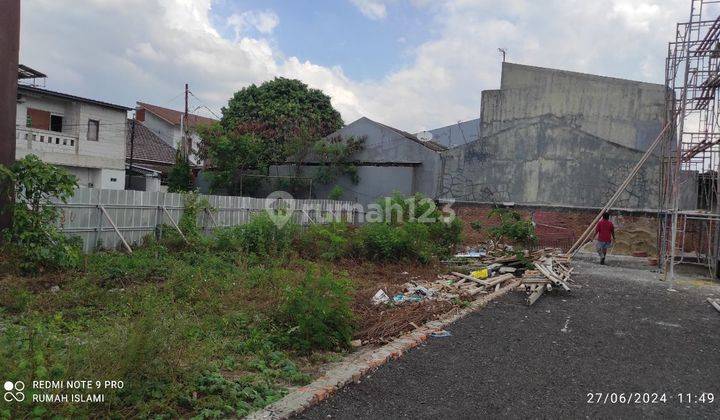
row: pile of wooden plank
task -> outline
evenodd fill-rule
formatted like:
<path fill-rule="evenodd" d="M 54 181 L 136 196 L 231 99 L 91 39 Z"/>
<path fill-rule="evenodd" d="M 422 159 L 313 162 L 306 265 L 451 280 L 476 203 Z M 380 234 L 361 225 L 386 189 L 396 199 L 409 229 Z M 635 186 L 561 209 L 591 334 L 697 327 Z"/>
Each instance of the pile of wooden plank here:
<path fill-rule="evenodd" d="M 529 270 L 524 273 L 520 288 L 529 294 L 526 301 L 528 305 L 532 305 L 547 291 L 557 289 L 564 291 L 570 291 L 571 274 L 574 269 L 569 267 L 569 257 L 559 254 L 554 255 L 544 256 L 534 261 L 535 270 Z"/>
<path fill-rule="evenodd" d="M 485 279 L 476 279 L 462 273 L 452 272 L 453 275 L 475 282 L 486 289 L 495 285 L 499 288 L 502 283 L 513 278 L 521 277 L 521 283 L 518 289 L 528 293 L 527 304 L 532 305 L 547 291 L 555 289 L 567 292 L 570 291 L 571 275 L 573 269 L 569 266 L 570 256 L 563 254 L 561 250 L 553 248 L 546 248 L 534 251 L 527 251 L 517 252 L 512 247 L 499 243 L 489 243 L 484 245 L 482 252 L 460 254 L 461 258 L 447 262 L 451 264 L 464 267 L 467 271 L 477 268 L 487 268 L 491 277 Z M 469 257 L 465 255 L 478 255 L 475 257 Z M 498 283 L 495 279 L 501 279 Z"/>

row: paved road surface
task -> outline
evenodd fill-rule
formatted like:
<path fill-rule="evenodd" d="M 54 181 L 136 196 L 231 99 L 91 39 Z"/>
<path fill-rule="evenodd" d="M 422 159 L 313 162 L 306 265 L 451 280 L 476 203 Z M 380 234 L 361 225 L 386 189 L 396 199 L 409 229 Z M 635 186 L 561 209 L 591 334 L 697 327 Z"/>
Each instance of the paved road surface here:
<path fill-rule="evenodd" d="M 516 292 L 453 325 L 450 338 L 431 338 L 427 344 L 386 365 L 359 383 L 350 385 L 328 400 L 299 416 L 304 419 L 351 418 L 548 418 L 649 417 L 720 418 L 720 314 L 704 300 L 709 296 L 720 297 L 720 288 L 698 282 L 682 282 L 676 285 L 677 292 L 669 292 L 665 284 L 653 280 L 657 275 L 649 272 L 615 266 L 606 267 L 579 261 L 574 278 L 580 286 L 569 295 L 545 295 L 531 308 L 524 306 L 522 296 Z M 619 404 L 588 404 L 589 393 L 616 393 L 657 393 L 666 396 L 668 402 Z M 714 393 L 714 403 L 694 401 L 701 392 Z M 690 393 L 693 402 L 679 402 L 679 393 Z"/>

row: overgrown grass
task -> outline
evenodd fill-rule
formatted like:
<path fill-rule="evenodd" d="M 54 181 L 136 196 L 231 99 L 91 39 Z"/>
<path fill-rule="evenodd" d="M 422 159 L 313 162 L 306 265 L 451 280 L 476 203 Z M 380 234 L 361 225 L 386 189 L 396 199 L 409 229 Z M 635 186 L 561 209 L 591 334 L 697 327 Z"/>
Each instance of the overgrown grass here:
<path fill-rule="evenodd" d="M 194 233 L 190 218 L 183 223 L 189 245 L 170 229 L 165 230 L 162 241 L 149 240 L 131 255 L 117 252 L 105 252 L 88 255 L 83 268 L 61 273 L 53 277 L 25 278 L 9 274 L 0 278 L 0 366 L 5 378 L 22 381 L 83 379 L 124 381 L 123 389 L 106 391 L 104 404 L 32 404 L 32 390 L 27 387 L 25 402 L 0 408 L 0 417 L 132 417 L 153 418 L 242 416 L 281 398 L 288 386 L 306 383 L 310 378 L 299 361 L 317 358 L 316 354 L 347 349 L 357 323 L 353 313 L 353 283 L 330 263 L 345 258 L 385 261 L 404 260 L 424 263 L 448 253 L 460 237 L 453 224 L 431 225 L 393 220 L 356 227 L 338 223 L 301 229 L 291 223 L 279 229 L 264 212 L 245 225 L 218 230 L 208 237 Z"/>

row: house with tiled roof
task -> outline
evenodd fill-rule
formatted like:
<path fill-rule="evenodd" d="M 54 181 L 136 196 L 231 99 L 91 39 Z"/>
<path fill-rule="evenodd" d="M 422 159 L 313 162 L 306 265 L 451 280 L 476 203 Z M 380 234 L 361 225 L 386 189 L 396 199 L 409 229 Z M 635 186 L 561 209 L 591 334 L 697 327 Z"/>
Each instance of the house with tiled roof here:
<path fill-rule="evenodd" d="M 136 119 L 141 125 L 150 130 L 169 145 L 177 150 L 180 146 L 184 129 L 183 112 L 143 102 L 137 102 Z M 196 154 L 198 150 L 200 139 L 196 131 L 201 126 L 208 126 L 218 121 L 214 119 L 194 114 L 188 114 L 188 119 L 187 124 L 190 130 L 191 144 L 192 151 Z M 191 160 L 197 164 L 196 156 L 191 156 Z"/>
<path fill-rule="evenodd" d="M 127 120 L 126 157 L 126 168 L 131 174 L 131 181 L 127 188 L 148 191 L 161 190 L 160 184 L 164 185 L 171 168 L 175 163 L 176 149 L 167 143 L 154 132 L 145 126 L 132 120 Z"/>

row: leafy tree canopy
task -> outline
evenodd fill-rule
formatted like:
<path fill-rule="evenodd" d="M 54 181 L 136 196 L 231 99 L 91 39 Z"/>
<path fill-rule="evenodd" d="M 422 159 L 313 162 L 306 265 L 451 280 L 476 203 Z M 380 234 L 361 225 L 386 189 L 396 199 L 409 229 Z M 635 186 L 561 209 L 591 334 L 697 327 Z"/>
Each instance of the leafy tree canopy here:
<path fill-rule="evenodd" d="M 267 140 L 275 140 L 281 143 L 298 134 L 303 130 L 318 138 L 328 135 L 342 127 L 343 123 L 340 113 L 333 107 L 329 96 L 317 89 L 312 89 L 298 79 L 276 78 L 258 86 L 253 84 L 235 93 L 228 103 L 222 110 L 223 116 L 220 122 L 225 130 L 239 130 L 245 133 L 251 132 Z"/>
<path fill-rule="evenodd" d="M 295 162 L 299 173 L 299 166 L 314 149 L 314 145 L 324 137 L 341 128 L 343 123 L 340 113 L 332 106 L 330 97 L 319 90 L 310 88 L 299 80 L 277 78 L 259 85 L 253 84 L 235 93 L 222 110 L 223 116 L 219 124 L 203 129 L 200 133 L 203 140 L 200 155 L 212 168 L 211 180 L 214 191 L 224 190 L 229 193 L 252 193 L 253 187 L 247 188 L 248 178 L 242 179 L 244 174 L 266 175 L 271 164 L 289 161 Z M 250 183 L 258 183 L 260 178 L 254 178 Z"/>

